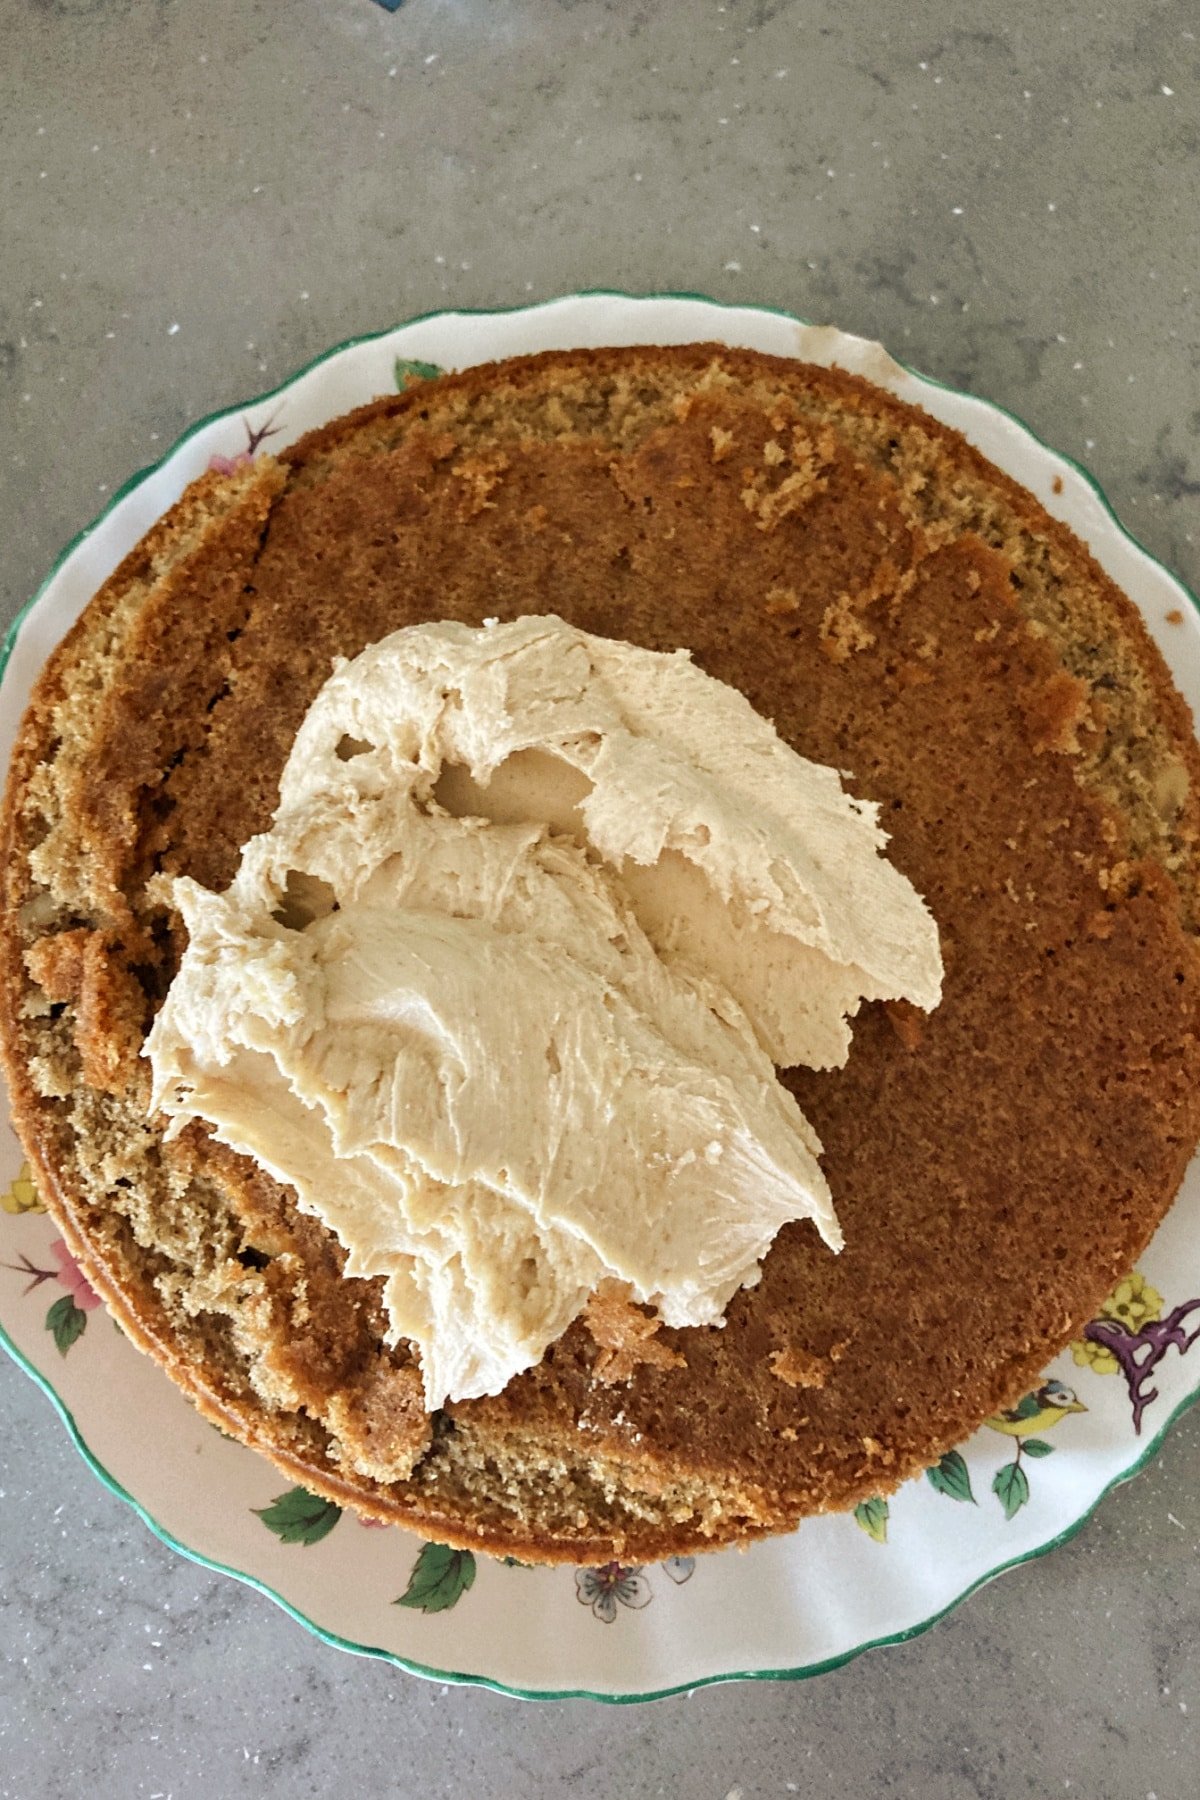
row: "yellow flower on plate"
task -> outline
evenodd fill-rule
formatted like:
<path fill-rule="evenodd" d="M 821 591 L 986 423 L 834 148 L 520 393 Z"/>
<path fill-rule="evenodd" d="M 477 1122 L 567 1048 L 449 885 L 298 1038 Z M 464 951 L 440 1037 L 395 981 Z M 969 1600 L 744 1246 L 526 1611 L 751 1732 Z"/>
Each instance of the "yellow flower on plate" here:
<path fill-rule="evenodd" d="M 1101 1309 L 1102 1316 L 1114 1319 L 1132 1334 L 1136 1334 L 1146 1323 L 1158 1319 L 1162 1314 L 1163 1299 L 1139 1271 L 1135 1271 L 1120 1282 Z"/>
<path fill-rule="evenodd" d="M 1135 1271 L 1120 1282 L 1100 1308 L 1100 1317 L 1113 1320 L 1133 1337 L 1147 1324 L 1161 1317 L 1163 1302 L 1162 1297 L 1139 1271 Z M 1073 1341 L 1070 1346 L 1073 1359 L 1078 1366 L 1088 1366 L 1097 1374 L 1110 1374 L 1118 1372 L 1119 1364 L 1111 1351 L 1103 1345 L 1084 1339 Z"/>
<path fill-rule="evenodd" d="M 1073 1340 L 1069 1346 L 1075 1365 L 1088 1367 L 1098 1374 L 1113 1374 L 1118 1372 L 1119 1366 L 1115 1357 L 1109 1349 L 1104 1346 L 1087 1339 Z"/>
<path fill-rule="evenodd" d="M 45 1211 L 33 1181 L 29 1165 L 25 1162 L 9 1188 L 0 1195 L 0 1210 L 11 1215 Z"/>

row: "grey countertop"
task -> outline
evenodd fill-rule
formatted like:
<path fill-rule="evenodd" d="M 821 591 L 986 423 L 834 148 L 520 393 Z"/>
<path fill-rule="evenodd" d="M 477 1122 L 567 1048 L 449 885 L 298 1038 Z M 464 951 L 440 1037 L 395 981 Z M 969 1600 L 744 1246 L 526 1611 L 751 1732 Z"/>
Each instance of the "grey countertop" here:
<path fill-rule="evenodd" d="M 1200 23 L 1189 0 L 972 9 L 946 0 L 843 6 L 825 0 L 410 0 L 393 15 L 367 0 L 0 0 L 0 583 L 6 618 L 27 598 L 64 542 L 195 416 L 258 391 L 335 341 L 441 305 L 500 305 L 588 286 L 689 290 L 785 307 L 879 339 L 922 370 L 1000 401 L 1094 470 L 1129 527 L 1194 586 L 1198 584 L 1200 310 L 1196 302 Z M 619 1712 L 582 1702 L 539 1707 L 428 1683 L 327 1649 L 253 1591 L 176 1558 L 86 1473 L 45 1399 L 6 1360 L 0 1368 L 0 1792 L 3 1796 L 333 1794 L 828 1796 L 1194 1798 L 1200 1624 L 1200 1415 L 1184 1419 L 1150 1469 L 1108 1499 L 1074 1543 L 993 1583 L 924 1637 L 805 1684 L 740 1684 Z"/>

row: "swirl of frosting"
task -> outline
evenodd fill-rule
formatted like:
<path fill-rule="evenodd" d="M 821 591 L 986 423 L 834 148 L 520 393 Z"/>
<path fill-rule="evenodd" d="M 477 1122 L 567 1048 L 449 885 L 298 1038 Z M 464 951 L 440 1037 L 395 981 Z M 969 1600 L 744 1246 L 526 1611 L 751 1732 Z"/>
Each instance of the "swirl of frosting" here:
<path fill-rule="evenodd" d="M 776 1076 L 776 1065 L 838 1066 L 848 1053 L 850 1017 L 864 998 L 906 998 L 927 1009 L 939 1001 L 942 969 L 935 923 L 914 888 L 886 859 L 875 806 L 846 795 L 836 772 L 798 757 L 737 691 L 698 670 L 683 650 L 666 656 L 584 633 L 549 615 L 474 629 L 446 622 L 400 630 L 334 670 L 296 734 L 271 829 L 247 843 L 236 879 L 220 896 L 183 877 L 170 885 L 190 941 L 147 1043 L 155 1104 L 181 1124 L 195 1116 L 285 1184 L 344 1244 L 347 1278 L 383 1277 L 391 1338 L 418 1346 L 427 1407 L 493 1392 L 539 1360 L 605 1278 L 616 1278 L 669 1325 L 718 1325 L 733 1293 L 757 1280 L 762 1258 L 785 1221 L 810 1218 L 833 1250 L 842 1242 L 813 1130 Z"/>

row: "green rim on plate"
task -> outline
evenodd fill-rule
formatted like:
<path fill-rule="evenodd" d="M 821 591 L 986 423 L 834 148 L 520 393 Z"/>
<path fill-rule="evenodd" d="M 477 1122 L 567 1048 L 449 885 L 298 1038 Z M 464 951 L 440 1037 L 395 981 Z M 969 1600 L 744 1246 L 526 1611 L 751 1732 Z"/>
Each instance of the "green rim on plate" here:
<path fill-rule="evenodd" d="M 577 1688 L 557 1690 L 523 1689 L 486 1676 L 436 1668 L 389 1650 L 352 1641 L 315 1622 L 261 1578 L 225 1564 L 187 1546 L 161 1525 L 91 1452 L 71 1412 L 48 1380 L 24 1355 L 0 1325 L 0 1344 L 52 1402 L 82 1459 L 104 1486 L 132 1509 L 165 1545 L 202 1567 L 233 1578 L 266 1596 L 323 1642 L 338 1649 L 391 1663 L 415 1675 L 453 1685 L 479 1687 L 521 1700 L 585 1699 L 615 1706 L 660 1700 L 733 1681 L 799 1681 L 834 1671 L 868 1651 L 904 1644 L 924 1634 L 991 1580 L 1031 1562 L 1072 1541 L 1112 1491 L 1134 1477 L 1154 1458 L 1174 1424 L 1200 1399 L 1200 1388 L 1180 1401 L 1136 1462 L 1109 1482 L 1083 1514 L 1054 1538 L 987 1571 L 938 1611 L 909 1627 L 865 1642 L 822 1661 L 785 1669 L 731 1671 L 697 1678 L 648 1692 L 612 1694 Z"/>
<path fill-rule="evenodd" d="M 653 1700 L 732 1680 L 800 1680 L 836 1669 L 867 1650 L 906 1642 L 924 1633 L 988 1581 L 1073 1539 L 1111 1490 L 1136 1474 L 1157 1454 L 1169 1429 L 1200 1396 L 1200 1388 L 1183 1396 L 1133 1463 L 1118 1472 L 1066 1527 L 1051 1538 L 995 1565 L 968 1582 L 947 1604 L 913 1624 L 868 1639 L 830 1657 L 786 1668 L 728 1670 L 639 1692 L 598 1692 L 585 1687 L 525 1688 L 484 1675 L 438 1668 L 401 1653 L 345 1637 L 314 1620 L 265 1580 L 190 1547 L 156 1519 L 91 1450 L 72 1412 L 49 1379 L 0 1326 L 0 1344 L 51 1400 L 81 1456 L 107 1489 L 130 1506 L 163 1543 L 196 1563 L 244 1582 L 270 1598 L 322 1641 L 340 1649 L 387 1661 L 412 1673 L 447 1683 L 478 1686 L 521 1699 L 587 1698 L 614 1705 Z M 538 313 L 565 300 L 698 303 L 729 313 L 745 311 L 765 315 L 805 328 L 811 323 L 779 307 L 748 307 L 689 292 L 635 295 L 607 289 L 589 289 L 532 305 L 484 309 L 435 309 L 382 330 L 349 338 L 308 361 L 279 384 L 246 401 L 211 412 L 189 426 L 161 456 L 132 474 L 113 494 L 102 511 L 64 547 L 35 593 L 10 624 L 0 647 L 0 680 L 4 675 L 25 623 L 67 562 L 131 493 L 159 472 L 202 431 L 286 394 L 309 373 L 348 351 L 393 337 L 400 330 L 448 317 L 485 319 Z M 1117 531 L 1177 588 L 1200 614 L 1200 599 L 1159 561 L 1120 521 L 1095 477 L 1075 459 L 1051 447 L 1016 414 L 992 401 L 981 401 L 897 361 L 897 368 L 949 396 L 968 398 L 1011 421 L 1032 442 L 1078 472 Z"/>

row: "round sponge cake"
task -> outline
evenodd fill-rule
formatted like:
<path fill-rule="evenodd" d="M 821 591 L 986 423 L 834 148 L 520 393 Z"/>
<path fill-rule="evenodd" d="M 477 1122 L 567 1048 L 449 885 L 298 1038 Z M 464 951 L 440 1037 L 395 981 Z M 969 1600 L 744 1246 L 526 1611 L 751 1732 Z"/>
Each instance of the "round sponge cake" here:
<path fill-rule="evenodd" d="M 0 1029 L 17 1126 L 62 1233 L 123 1326 L 213 1418 L 312 1490 L 443 1541 L 548 1561 L 648 1560 L 788 1529 L 807 1513 L 851 1506 L 921 1470 L 1024 1391 L 1133 1263 L 1172 1200 L 1200 1131 L 1199 757 L 1189 716 L 1137 614 L 1071 534 L 953 433 L 859 378 L 713 345 L 547 354 L 420 383 L 311 434 L 283 455 L 200 478 L 122 564 L 51 659 L 26 712 L 7 788 L 0 950 Z M 844 771 L 850 791 L 881 803 L 892 858 L 935 913 L 946 967 L 944 1001 L 930 1017 L 899 1004 L 863 1008 L 845 1069 L 782 1075 L 817 1129 L 847 1246 L 834 1258 L 809 1224 L 786 1227 L 720 1328 L 669 1330 L 618 1294 L 601 1292 L 543 1360 L 497 1395 L 425 1414 L 412 1349 L 388 1347 L 379 1282 L 344 1277 L 339 1243 L 281 1186 L 195 1125 L 166 1142 L 140 1049 L 182 952 L 182 928 L 154 877 L 181 874 L 224 888 L 246 839 L 267 826 L 293 735 L 332 664 L 405 624 L 551 612 L 588 631 L 663 651 L 685 645 L 703 669 L 738 688 L 801 754 Z"/>

